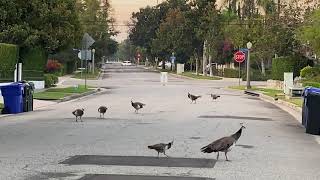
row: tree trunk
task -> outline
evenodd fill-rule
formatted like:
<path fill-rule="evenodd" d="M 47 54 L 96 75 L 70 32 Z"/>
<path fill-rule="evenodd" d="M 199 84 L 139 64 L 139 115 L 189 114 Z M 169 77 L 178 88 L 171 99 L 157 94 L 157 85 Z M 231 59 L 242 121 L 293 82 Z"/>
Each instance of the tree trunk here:
<path fill-rule="evenodd" d="M 210 53 L 209 58 L 209 65 L 210 75 L 212 78 L 213 74 L 212 61 L 212 56 Z"/>
<path fill-rule="evenodd" d="M 204 43 L 203 52 L 203 65 L 202 63 L 203 71 L 203 75 L 206 76 L 207 75 L 206 71 L 207 59 L 207 42 L 205 39 Z"/>
<path fill-rule="evenodd" d="M 165 62 L 166 61 L 162 60 L 162 69 L 165 70 Z"/>
<path fill-rule="evenodd" d="M 262 75 L 265 76 L 266 75 L 265 68 L 265 64 L 263 58 L 261 61 L 261 65 Z"/>
<path fill-rule="evenodd" d="M 196 75 L 199 75 L 199 60 L 197 55 L 195 53 L 196 67 Z"/>

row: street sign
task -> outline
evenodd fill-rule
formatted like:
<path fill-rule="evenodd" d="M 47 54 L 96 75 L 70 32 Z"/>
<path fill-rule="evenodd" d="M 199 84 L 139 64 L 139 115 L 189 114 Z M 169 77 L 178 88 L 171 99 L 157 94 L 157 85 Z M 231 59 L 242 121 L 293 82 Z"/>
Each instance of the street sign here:
<path fill-rule="evenodd" d="M 172 64 L 174 64 L 176 59 L 176 57 L 175 56 L 171 56 L 170 59 Z"/>
<path fill-rule="evenodd" d="M 91 60 L 92 59 L 91 56 L 92 58 L 91 51 L 92 50 L 81 50 L 80 53 L 80 59 L 83 60 Z M 79 57 L 79 54 L 78 55 Z"/>
<path fill-rule="evenodd" d="M 241 51 L 237 51 L 234 55 L 234 60 L 239 63 L 242 63 L 245 59 L 246 58 L 245 53 Z"/>
<path fill-rule="evenodd" d="M 87 49 L 95 43 L 95 40 L 87 33 L 85 33 L 82 40 L 82 45 L 84 49 Z"/>

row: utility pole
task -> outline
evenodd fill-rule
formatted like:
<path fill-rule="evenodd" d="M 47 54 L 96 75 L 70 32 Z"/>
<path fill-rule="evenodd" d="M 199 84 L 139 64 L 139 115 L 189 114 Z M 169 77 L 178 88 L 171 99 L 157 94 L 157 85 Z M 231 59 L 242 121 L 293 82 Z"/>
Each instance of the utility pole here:
<path fill-rule="evenodd" d="M 247 89 L 251 89 L 250 80 L 250 73 L 251 75 L 250 70 L 250 51 L 252 47 L 252 43 L 250 42 L 248 42 L 247 45 L 248 50 L 247 65 L 247 85 L 246 87 Z"/>

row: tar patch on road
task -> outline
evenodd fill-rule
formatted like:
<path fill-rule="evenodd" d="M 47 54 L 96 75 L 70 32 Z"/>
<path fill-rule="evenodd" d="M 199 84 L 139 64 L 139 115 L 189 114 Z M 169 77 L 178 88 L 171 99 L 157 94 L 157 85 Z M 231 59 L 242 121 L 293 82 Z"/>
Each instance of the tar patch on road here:
<path fill-rule="evenodd" d="M 103 174 L 99 174 L 95 175 L 87 175 L 81 178 L 80 180 L 215 180 L 211 178 L 193 177 L 183 177 L 165 176 L 149 176 L 131 175 L 121 175 Z"/>
<path fill-rule="evenodd" d="M 199 118 L 208 118 L 215 119 L 213 118 L 220 119 L 235 119 L 248 120 L 263 121 L 274 121 L 270 118 L 258 117 L 252 117 L 236 116 L 214 116 L 202 115 L 204 116 L 199 116 Z"/>
<path fill-rule="evenodd" d="M 92 155 L 76 155 L 60 163 L 62 164 L 73 165 L 103 165 L 126 166 L 146 166 L 169 167 L 179 167 L 202 168 L 214 168 L 216 161 L 215 159 L 207 159 L 189 158 L 185 158 L 163 157 L 159 158 L 155 157 L 133 156 L 112 156 Z"/>
<path fill-rule="evenodd" d="M 255 147 L 251 145 L 249 145 L 237 144 L 236 146 L 237 146 L 247 149 L 251 149 Z"/>

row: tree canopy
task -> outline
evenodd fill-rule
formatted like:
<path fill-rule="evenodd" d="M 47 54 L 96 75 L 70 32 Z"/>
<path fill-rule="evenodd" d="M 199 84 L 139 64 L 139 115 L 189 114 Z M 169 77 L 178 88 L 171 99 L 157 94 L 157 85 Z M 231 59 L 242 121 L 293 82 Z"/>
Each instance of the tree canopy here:
<path fill-rule="evenodd" d="M 16 44 L 23 48 L 41 47 L 45 49 L 48 53 L 55 52 L 74 44 L 79 38 L 79 33 L 80 25 L 78 15 L 76 8 L 76 0 L 64 0 L 48 1 L 38 0 L 27 1 L 13 0 L 2 0 L 0 3 L 0 41 L 8 43 Z"/>

